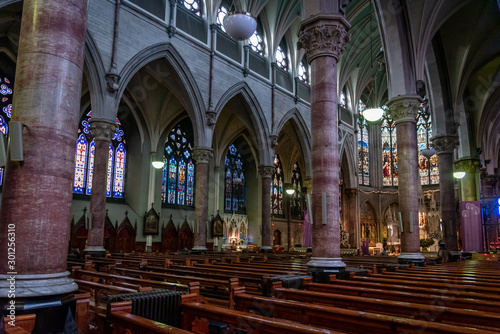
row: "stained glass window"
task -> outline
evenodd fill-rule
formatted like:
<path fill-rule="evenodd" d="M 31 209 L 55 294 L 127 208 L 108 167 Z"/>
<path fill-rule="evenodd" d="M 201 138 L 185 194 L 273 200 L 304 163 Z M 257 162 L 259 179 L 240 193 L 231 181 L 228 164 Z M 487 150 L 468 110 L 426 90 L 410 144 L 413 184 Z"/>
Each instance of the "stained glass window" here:
<path fill-rule="evenodd" d="M 259 22 L 256 30 L 253 34 L 249 39 L 249 43 L 251 50 L 252 50 L 262 56 L 263 54 L 264 49 L 264 45 L 262 35 L 263 37 L 262 29 Z"/>
<path fill-rule="evenodd" d="M 229 11 L 229 6 L 228 6 L 223 3 L 222 3 L 219 8 L 217 15 L 217 19 L 216 21 L 217 25 L 222 31 L 226 32 L 225 28 L 223 24 L 224 19 L 228 13 Z"/>
<path fill-rule="evenodd" d="M 275 155 L 274 160 L 274 170 L 271 181 L 271 211 L 273 215 L 282 216 L 284 215 L 283 208 L 283 171 L 281 162 L 279 158 L 279 155 Z"/>
<path fill-rule="evenodd" d="M 201 12 L 200 1 L 198 0 L 178 0 L 178 3 L 182 5 L 187 9 L 193 13 L 198 16 L 201 16 Z"/>
<path fill-rule="evenodd" d="M 305 66 L 302 61 L 299 63 L 298 70 L 298 76 L 299 80 L 307 84 L 308 84 L 308 75 L 307 70 Z"/>
<path fill-rule="evenodd" d="M 225 193 L 224 208 L 225 212 L 245 213 L 246 209 L 245 197 L 246 187 L 245 170 L 241 155 L 233 143 L 229 147 L 225 160 Z"/>
<path fill-rule="evenodd" d="M 385 112 L 382 118 L 381 132 L 382 136 L 382 152 L 383 174 L 383 186 L 398 186 L 398 175 L 397 152 L 396 127 L 392 119 Z M 384 106 L 383 109 L 387 111 L 387 107 Z"/>
<path fill-rule="evenodd" d="M 8 78 L 4 77 L 0 77 L 0 106 L 1 110 L 0 115 L 0 132 L 4 135 L 8 135 L 8 125 L 10 121 L 12 114 L 12 108 L 13 86 Z M 3 166 L 0 170 L 0 185 L 4 184 L 3 183 L 4 169 Z"/>
<path fill-rule="evenodd" d="M 363 116 L 363 112 L 366 107 L 365 103 L 360 99 L 358 107 L 358 131 L 357 135 L 358 143 L 358 180 L 359 184 L 364 185 L 369 185 L 369 144 L 368 129 L 367 122 Z"/>
<path fill-rule="evenodd" d="M 93 174 L 95 150 L 95 143 L 90 128 L 90 123 L 92 112 L 91 110 L 82 117 L 78 131 L 78 136 L 76 145 L 73 190 L 74 194 L 91 195 L 92 189 Z M 123 198 L 125 178 L 126 156 L 126 142 L 121 124 L 118 118 L 115 120 L 116 128 L 109 146 L 106 193 L 106 197 Z"/>
<path fill-rule="evenodd" d="M 164 148 L 164 164 L 162 176 L 162 202 L 167 204 L 194 207 L 194 189 L 195 167 L 195 162 L 192 157 L 192 137 L 191 128 L 188 120 L 183 120 L 171 130 L 167 138 Z"/>
<path fill-rule="evenodd" d="M 276 53 L 276 60 L 277 66 L 286 71 L 287 69 L 287 61 L 288 63 L 287 57 L 285 51 L 286 51 L 286 47 L 284 50 L 281 45 L 279 46 L 278 47 Z"/>
<path fill-rule="evenodd" d="M 432 122 L 430 113 L 427 106 L 422 104 L 418 111 L 416 123 L 417 131 L 418 159 L 418 165 L 419 173 L 422 185 L 437 184 L 439 183 L 439 176 L 438 157 L 436 153 L 428 159 L 422 154 L 422 150 L 431 148 L 430 143 L 430 138 L 432 134 Z"/>
<path fill-rule="evenodd" d="M 302 218 L 302 180 L 301 171 L 298 163 L 295 163 L 292 170 L 292 187 L 295 191 L 292 196 L 291 205 L 291 213 L 292 217 L 297 217 Z"/>

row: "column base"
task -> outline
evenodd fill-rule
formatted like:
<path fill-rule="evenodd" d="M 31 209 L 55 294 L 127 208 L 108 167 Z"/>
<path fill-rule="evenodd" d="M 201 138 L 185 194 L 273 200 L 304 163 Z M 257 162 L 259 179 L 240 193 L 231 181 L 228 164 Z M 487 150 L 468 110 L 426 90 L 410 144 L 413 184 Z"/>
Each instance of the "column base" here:
<path fill-rule="evenodd" d="M 106 250 L 101 246 L 87 246 L 84 251 L 85 254 L 87 255 L 87 254 L 93 257 L 106 257 Z"/>
<path fill-rule="evenodd" d="M 343 263 L 341 258 L 327 258 L 311 257 L 311 260 L 307 263 L 308 267 L 308 275 L 312 276 L 313 282 L 322 283 L 328 283 L 330 280 L 330 275 L 335 275 L 339 279 L 348 279 L 347 274 L 345 270 L 346 266 L 345 263 Z"/>
<path fill-rule="evenodd" d="M 75 313 L 76 301 L 73 293 L 69 293 L 56 295 L 20 298 L 16 292 L 15 301 L 15 310 L 13 311 L 8 308 L 12 308 L 10 301 L 15 299 L 10 299 L 4 298 L 0 299 L 0 306 L 2 313 L 6 315 L 6 322 L 14 320 L 14 316 L 29 314 L 36 314 L 35 326 L 32 332 L 33 334 L 52 333 L 77 333 L 78 331 L 75 320 Z M 18 323 L 14 321 L 14 324 Z"/>
<path fill-rule="evenodd" d="M 420 253 L 401 253 L 398 257 L 398 263 L 401 264 L 407 264 L 424 265 L 425 261 L 425 257 L 419 252 Z"/>
<path fill-rule="evenodd" d="M 79 288 L 72 278 L 68 278 L 70 272 L 66 271 L 61 273 L 29 275 L 0 275 L 0 298 L 8 298 L 9 295 L 14 294 L 16 299 L 19 298 L 28 298 L 44 296 L 58 295 L 76 291 Z"/>
<path fill-rule="evenodd" d="M 201 254 L 206 253 L 208 249 L 204 246 L 194 246 L 191 250 L 191 254 Z"/>
<path fill-rule="evenodd" d="M 272 253 L 272 247 L 270 246 L 261 246 L 260 248 L 260 252 L 263 253 Z"/>

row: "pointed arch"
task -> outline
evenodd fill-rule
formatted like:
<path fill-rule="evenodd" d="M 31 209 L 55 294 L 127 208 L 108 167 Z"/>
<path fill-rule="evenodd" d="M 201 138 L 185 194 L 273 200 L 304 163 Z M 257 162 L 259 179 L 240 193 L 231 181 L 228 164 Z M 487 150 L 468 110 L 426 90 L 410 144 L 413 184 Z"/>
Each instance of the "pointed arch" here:
<path fill-rule="evenodd" d="M 256 96 L 246 82 L 242 81 L 229 88 L 221 97 L 216 105 L 215 110 L 218 119 L 222 110 L 227 103 L 236 96 L 240 95 L 247 106 L 247 114 L 250 119 L 252 127 L 250 130 L 254 133 L 257 141 L 258 149 L 259 165 L 272 165 L 272 154 L 269 143 L 269 126 L 266 118 Z"/>
<path fill-rule="evenodd" d="M 120 74 L 121 78 L 117 92 L 117 96 L 121 97 L 133 76 L 141 69 L 153 61 L 159 59 L 165 59 L 175 73 L 164 72 L 158 74 L 164 78 L 176 74 L 182 83 L 182 87 L 176 87 L 181 90 L 178 98 L 185 108 L 193 124 L 195 146 L 210 146 L 206 131 L 207 127 L 205 115 L 205 108 L 202 95 L 194 76 L 182 57 L 170 43 L 159 43 L 150 46 L 137 53 L 131 59 L 123 68 Z M 119 104 L 117 100 L 114 104 Z"/>
<path fill-rule="evenodd" d="M 347 187 L 352 189 L 358 187 L 357 168 L 357 164 L 355 160 L 354 160 L 357 156 L 353 148 L 352 143 L 346 145 L 346 142 L 352 141 L 351 136 L 349 135 L 344 141 L 340 154 L 341 168 L 344 161 L 347 165 L 347 170 L 343 171 L 343 173 L 347 173 L 349 182 L 349 184 L 346 184 Z"/>
<path fill-rule="evenodd" d="M 86 76 L 90 95 L 90 103 L 95 110 L 102 110 L 104 106 L 104 102 L 103 98 L 106 94 L 106 84 L 105 80 L 106 72 L 101 55 L 95 41 L 88 30 L 85 37 L 84 60 L 84 65 L 83 70 Z M 80 111 L 83 113 L 85 109 Z M 110 118 L 116 117 L 116 115 Z"/>
<path fill-rule="evenodd" d="M 119 226 L 116 231 L 116 248 L 115 250 L 121 253 L 129 253 L 135 250 L 136 237 L 137 233 L 136 228 L 133 227 L 127 215 L 126 215 L 124 219 Z"/>
<path fill-rule="evenodd" d="M 174 223 L 173 224 L 172 216 L 170 216 L 170 218 L 166 226 L 163 226 L 162 229 L 161 239 L 162 245 L 162 251 L 167 252 L 172 251 L 177 251 L 178 249 L 178 233 Z"/>

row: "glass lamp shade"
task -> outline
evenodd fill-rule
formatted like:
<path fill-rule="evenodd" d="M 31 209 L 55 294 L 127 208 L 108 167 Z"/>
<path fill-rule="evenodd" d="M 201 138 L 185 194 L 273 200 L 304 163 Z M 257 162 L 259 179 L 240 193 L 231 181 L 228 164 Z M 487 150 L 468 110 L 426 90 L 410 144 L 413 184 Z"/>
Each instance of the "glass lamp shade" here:
<path fill-rule="evenodd" d="M 290 195 L 294 194 L 295 190 L 293 189 L 287 189 L 286 192 L 289 196 Z"/>
<path fill-rule="evenodd" d="M 422 155 L 428 159 L 433 156 L 433 155 L 437 153 L 436 152 L 435 150 L 431 148 L 426 148 L 428 149 L 422 149 L 420 152 Z"/>
<path fill-rule="evenodd" d="M 372 122 L 377 121 L 382 117 L 383 113 L 384 112 L 382 108 L 368 108 L 370 109 L 365 109 L 363 112 L 363 116 L 367 121 L 371 121 Z"/>
<path fill-rule="evenodd" d="M 157 169 L 159 169 L 163 168 L 164 164 L 164 162 L 162 161 L 153 161 L 152 164 L 153 167 Z"/>
<path fill-rule="evenodd" d="M 240 178 L 234 178 L 233 181 L 234 184 L 238 185 L 242 184 L 242 179 Z"/>
<path fill-rule="evenodd" d="M 227 33 L 234 39 L 238 41 L 242 41 L 247 39 L 251 37 L 255 31 L 257 26 L 257 22 L 255 18 L 248 12 L 243 12 L 235 11 L 227 14 L 223 21 L 224 27 Z"/>
<path fill-rule="evenodd" d="M 460 179 L 464 178 L 466 174 L 466 172 L 454 172 L 453 175 L 455 178 Z"/>

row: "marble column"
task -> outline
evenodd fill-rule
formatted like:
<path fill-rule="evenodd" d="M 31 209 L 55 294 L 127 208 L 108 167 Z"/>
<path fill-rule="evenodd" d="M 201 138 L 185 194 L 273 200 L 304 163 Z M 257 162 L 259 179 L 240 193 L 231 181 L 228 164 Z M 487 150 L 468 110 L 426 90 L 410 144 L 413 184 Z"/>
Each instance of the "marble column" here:
<path fill-rule="evenodd" d="M 261 252 L 268 252 L 272 251 L 272 239 L 271 216 L 271 178 L 274 171 L 274 166 L 265 166 L 261 165 L 259 168 L 259 173 L 261 177 L 262 197 L 262 239 Z"/>
<path fill-rule="evenodd" d="M 401 254 L 398 258 L 400 263 L 423 263 L 424 257 L 420 252 L 420 243 L 418 213 L 419 209 L 419 204 L 418 199 L 420 180 L 418 172 L 417 147 L 416 118 L 420 104 L 420 97 L 416 96 L 398 96 L 389 101 L 390 114 L 396 125 L 397 134 L 398 188 L 400 217 L 403 228 L 401 232 Z"/>
<path fill-rule="evenodd" d="M 312 177 L 312 188 L 313 246 L 311 260 L 308 264 L 308 271 L 314 281 L 321 282 L 327 281 L 330 274 L 341 273 L 345 270 L 345 265 L 340 258 L 339 181 L 340 175 L 338 141 L 338 102 L 337 79 L 337 62 L 351 36 L 346 31 L 351 26 L 342 15 L 315 15 L 302 22 L 299 29 L 298 49 L 304 48 L 310 65 L 311 81 Z"/>
<path fill-rule="evenodd" d="M 195 226 L 199 227 L 195 231 L 193 252 L 201 253 L 202 252 L 207 251 L 206 245 L 208 210 L 208 199 L 209 179 L 208 175 L 209 169 L 209 163 L 213 155 L 211 148 L 206 148 L 198 147 L 193 149 L 193 158 L 196 162 L 195 212 Z"/>
<path fill-rule="evenodd" d="M 73 182 L 76 132 L 78 126 L 87 14 L 87 0 L 47 0 L 43 2 L 32 0 L 24 0 L 15 79 L 12 122 L 22 122 L 24 162 L 12 161 L 8 158 L 2 196 L 0 234 L 0 307 L 4 309 L 12 282 L 6 280 L 15 277 L 15 295 L 16 315 L 27 313 L 37 313 L 37 323 L 35 329 L 39 332 L 59 332 L 67 314 L 68 300 L 77 287 L 66 270 Z M 58 303 L 53 308 L 47 308 L 45 303 Z M 26 302 L 30 303 L 30 310 L 23 309 Z"/>
<path fill-rule="evenodd" d="M 439 178 L 440 202 L 443 237 L 447 250 L 452 251 L 458 251 L 457 226 L 456 204 L 455 199 L 453 172 L 453 153 L 458 144 L 458 135 L 447 134 L 449 135 L 443 135 L 435 136 L 431 139 L 433 148 L 435 149 L 439 160 Z"/>
<path fill-rule="evenodd" d="M 85 253 L 95 256 L 104 257 L 106 251 L 103 246 L 104 244 L 104 229 L 106 213 L 106 201 L 107 181 L 109 154 L 109 146 L 113 134 L 116 129 L 116 122 L 111 120 L 96 118 L 91 118 L 90 123 L 90 127 L 95 143 L 94 164 L 92 178 L 92 189 L 90 201 L 91 224 L 91 228 L 88 233 L 87 244 L 85 249 Z"/>

